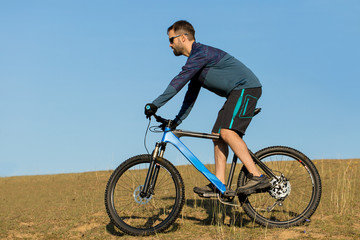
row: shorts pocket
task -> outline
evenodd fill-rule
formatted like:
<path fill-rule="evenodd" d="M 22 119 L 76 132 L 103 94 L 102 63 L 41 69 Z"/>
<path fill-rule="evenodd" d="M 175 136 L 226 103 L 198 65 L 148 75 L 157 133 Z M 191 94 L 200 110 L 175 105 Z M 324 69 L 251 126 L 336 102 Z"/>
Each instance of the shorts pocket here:
<path fill-rule="evenodd" d="M 249 94 L 247 94 L 244 99 L 244 101 L 240 109 L 239 113 L 239 117 L 242 118 L 251 118 L 254 116 L 254 112 L 257 104 L 258 98 L 255 97 Z"/>

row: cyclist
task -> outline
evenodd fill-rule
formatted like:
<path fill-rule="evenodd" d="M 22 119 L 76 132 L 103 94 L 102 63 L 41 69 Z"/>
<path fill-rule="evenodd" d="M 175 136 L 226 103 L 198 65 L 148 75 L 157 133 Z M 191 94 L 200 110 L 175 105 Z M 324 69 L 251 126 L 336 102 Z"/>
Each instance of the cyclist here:
<path fill-rule="evenodd" d="M 167 32 L 172 50 L 175 56 L 179 56 L 183 55 L 188 57 L 186 64 L 182 67 L 182 71 L 176 76 L 172 80 L 163 93 L 151 103 L 146 104 L 145 109 L 145 113 L 147 117 L 151 116 L 174 96 L 188 83 L 188 88 L 181 108 L 178 114 L 171 123 L 171 128 L 175 128 L 187 117 L 197 99 L 201 86 L 218 95 L 227 99 L 225 103 L 219 112 L 213 128 L 211 132 L 220 134 L 221 140 L 214 141 L 215 174 L 220 181 L 225 184 L 225 170 L 229 146 L 246 167 L 249 172 L 250 181 L 245 185 L 237 189 L 237 194 L 249 194 L 269 187 L 270 183 L 267 177 L 262 175 L 257 168 L 250 155 L 247 147 L 242 138 L 253 116 L 257 101 L 261 95 L 261 84 L 253 72 L 237 59 L 225 52 L 219 49 L 199 43 L 195 41 L 195 31 L 192 25 L 186 21 L 182 20 L 176 22 L 168 28 Z M 200 195 L 211 192 L 216 192 L 216 188 L 211 183 L 203 187 L 195 187 L 194 192 Z"/>

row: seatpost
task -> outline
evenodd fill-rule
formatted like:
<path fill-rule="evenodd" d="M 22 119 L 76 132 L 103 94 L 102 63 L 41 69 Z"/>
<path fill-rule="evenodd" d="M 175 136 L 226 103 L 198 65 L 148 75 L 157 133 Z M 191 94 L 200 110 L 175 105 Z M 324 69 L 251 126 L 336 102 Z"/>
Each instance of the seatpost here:
<path fill-rule="evenodd" d="M 229 175 L 226 188 L 227 190 L 231 190 L 230 189 L 232 183 L 233 177 L 235 170 L 235 169 L 237 162 L 237 156 L 235 154 L 234 152 L 234 154 L 231 166 Z"/>

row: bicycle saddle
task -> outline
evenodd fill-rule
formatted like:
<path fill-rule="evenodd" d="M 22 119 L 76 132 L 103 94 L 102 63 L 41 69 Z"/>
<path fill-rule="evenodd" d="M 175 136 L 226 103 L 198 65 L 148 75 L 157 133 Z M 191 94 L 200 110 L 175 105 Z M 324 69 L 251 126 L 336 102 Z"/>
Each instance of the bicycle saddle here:
<path fill-rule="evenodd" d="M 261 112 L 261 108 L 256 108 L 254 112 L 254 115 L 252 116 L 254 116 Z"/>

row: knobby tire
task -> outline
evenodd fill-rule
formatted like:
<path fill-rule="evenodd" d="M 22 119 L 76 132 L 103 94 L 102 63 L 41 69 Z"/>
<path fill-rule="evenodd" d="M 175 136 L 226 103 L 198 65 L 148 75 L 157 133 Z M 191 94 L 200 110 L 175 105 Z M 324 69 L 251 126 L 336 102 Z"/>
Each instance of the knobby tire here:
<path fill-rule="evenodd" d="M 178 217 L 183 207 L 185 196 L 185 191 L 183 181 L 178 171 L 168 160 L 161 158 L 155 160 L 157 166 L 161 166 L 153 194 L 148 198 L 140 198 L 139 192 L 144 184 L 148 169 L 150 165 L 150 155 L 139 155 L 131 158 L 122 163 L 112 174 L 107 184 L 105 194 L 105 204 L 107 212 L 113 224 L 122 231 L 128 234 L 136 236 L 145 236 L 165 231 Z"/>
<path fill-rule="evenodd" d="M 239 199 L 246 214 L 258 224 L 268 227 L 285 227 L 285 228 L 302 224 L 310 219 L 318 206 L 320 201 L 322 188 L 320 176 L 315 166 L 311 160 L 299 151 L 288 147 L 278 146 L 263 149 L 254 154 L 256 157 L 267 165 L 273 172 L 278 177 L 284 180 L 281 184 L 277 184 L 271 188 L 271 191 L 253 194 L 249 196 L 239 196 Z M 248 172 L 244 166 L 239 175 L 237 186 L 243 186 L 248 180 Z"/>

